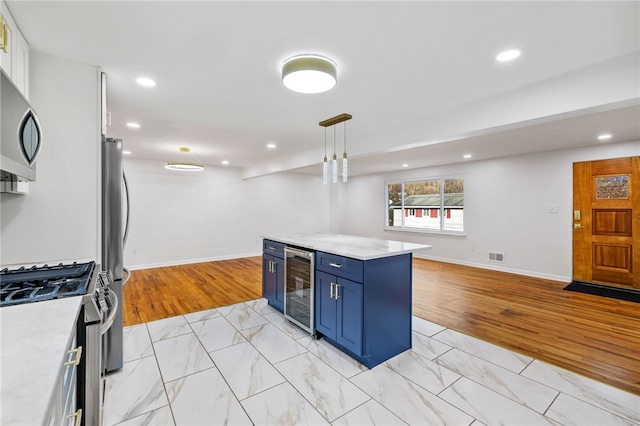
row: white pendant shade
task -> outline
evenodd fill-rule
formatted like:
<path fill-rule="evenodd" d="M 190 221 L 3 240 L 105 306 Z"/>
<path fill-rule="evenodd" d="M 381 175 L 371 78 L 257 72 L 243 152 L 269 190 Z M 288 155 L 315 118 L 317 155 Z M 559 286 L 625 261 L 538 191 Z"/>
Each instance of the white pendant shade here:
<path fill-rule="evenodd" d="M 289 89 L 296 92 L 309 94 L 325 92 L 334 87 L 337 81 L 337 77 L 336 64 L 328 58 L 316 55 L 301 55 L 290 58 L 283 64 L 282 73 L 282 83 Z"/>

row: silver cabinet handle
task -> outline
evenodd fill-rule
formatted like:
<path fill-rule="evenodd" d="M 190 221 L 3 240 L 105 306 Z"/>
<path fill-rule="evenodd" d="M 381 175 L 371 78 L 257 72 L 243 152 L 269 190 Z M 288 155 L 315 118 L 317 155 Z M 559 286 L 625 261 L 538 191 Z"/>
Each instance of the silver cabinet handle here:
<path fill-rule="evenodd" d="M 76 412 L 69 415 L 67 415 L 67 419 L 74 417 L 76 418 L 75 422 L 75 426 L 80 426 L 82 417 L 82 409 L 78 409 Z"/>
<path fill-rule="evenodd" d="M 273 246 L 268 246 L 268 250 L 272 251 L 276 251 L 276 248 Z"/>
<path fill-rule="evenodd" d="M 336 302 L 338 300 L 340 296 L 339 295 L 339 289 L 340 285 L 336 284 L 335 289 L 335 298 Z"/>
<path fill-rule="evenodd" d="M 272 261 L 272 272 L 275 273 L 277 272 L 277 263 L 274 261 Z"/>
<path fill-rule="evenodd" d="M 330 298 L 334 299 L 334 287 L 336 284 L 332 282 L 330 284 Z"/>
<path fill-rule="evenodd" d="M 341 267 L 342 269 L 342 265 L 340 264 L 333 263 L 329 263 L 329 266 L 340 269 Z"/>
<path fill-rule="evenodd" d="M 78 346 L 76 349 L 70 350 L 67 352 L 70 354 L 75 353 L 75 358 L 64 363 L 65 366 L 71 366 L 71 365 L 75 366 L 79 365 L 81 359 L 82 353 L 82 346 Z"/>

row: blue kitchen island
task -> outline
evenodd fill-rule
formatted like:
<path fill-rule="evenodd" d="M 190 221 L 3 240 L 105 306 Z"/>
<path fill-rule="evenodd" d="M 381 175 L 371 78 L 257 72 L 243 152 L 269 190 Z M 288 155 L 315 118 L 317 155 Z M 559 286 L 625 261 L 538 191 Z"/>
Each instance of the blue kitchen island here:
<path fill-rule="evenodd" d="M 336 234 L 286 234 L 286 235 L 263 235 L 263 295 L 271 306 L 284 312 L 286 295 L 285 273 L 286 261 L 285 248 L 302 249 L 314 253 L 313 282 L 310 300 L 313 318 L 312 334 L 329 342 L 369 368 L 373 367 L 406 350 L 411 348 L 412 284 L 412 255 L 414 251 L 427 249 L 432 246 L 387 240 Z"/>

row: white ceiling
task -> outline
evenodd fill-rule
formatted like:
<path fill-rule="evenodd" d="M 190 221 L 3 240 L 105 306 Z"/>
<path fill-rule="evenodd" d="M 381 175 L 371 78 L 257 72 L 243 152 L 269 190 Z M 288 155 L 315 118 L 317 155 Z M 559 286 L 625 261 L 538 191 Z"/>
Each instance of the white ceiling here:
<path fill-rule="evenodd" d="M 407 162 L 411 168 L 460 162 L 464 153 L 472 153 L 472 160 L 595 144 L 599 131 L 612 132 L 612 143 L 640 139 L 640 2 L 380 2 L 108 1 L 6 1 L 9 8 L 33 50 L 101 67 L 108 77 L 108 106 L 113 121 L 107 135 L 121 138 L 134 157 L 163 160 L 177 156 L 178 147 L 187 146 L 204 163 L 219 166 L 223 159 L 243 169 L 243 176 L 250 177 L 283 170 L 319 173 L 324 147 L 324 130 L 317 122 L 344 112 L 354 115 L 346 128 L 352 175 L 398 170 Z M 338 64 L 338 85 L 325 94 L 299 94 L 288 91 L 281 83 L 281 63 L 288 57 L 303 53 L 315 53 L 330 57 Z M 516 46 L 524 49 L 524 55 L 512 64 L 497 64 L 493 58 L 502 49 Z M 155 88 L 139 87 L 134 80 L 141 75 L 158 80 Z M 338 157 L 342 152 L 342 124 L 338 128 Z M 133 131 L 124 125 L 131 120 L 143 126 Z M 329 131 L 329 152 L 333 147 L 333 132 Z M 266 149 L 266 143 L 278 144 L 275 150 Z"/>

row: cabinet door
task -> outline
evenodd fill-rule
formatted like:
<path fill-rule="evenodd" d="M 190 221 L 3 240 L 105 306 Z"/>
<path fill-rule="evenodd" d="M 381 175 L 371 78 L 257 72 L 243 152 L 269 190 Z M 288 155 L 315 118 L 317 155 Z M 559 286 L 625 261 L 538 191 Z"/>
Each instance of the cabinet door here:
<path fill-rule="evenodd" d="M 349 280 L 338 278 L 337 282 L 338 286 L 336 291 L 337 305 L 337 319 L 336 342 L 357 355 L 362 355 L 363 329 L 363 285 Z"/>
<path fill-rule="evenodd" d="M 284 259 L 267 254 L 263 254 L 262 283 L 262 291 L 263 297 L 267 299 L 270 305 L 283 312 L 284 306 Z"/>
<path fill-rule="evenodd" d="M 15 31 L 13 36 L 15 38 L 13 46 L 14 50 L 12 56 L 12 79 L 18 88 L 27 99 L 29 99 L 29 46 L 26 41 L 26 40 L 19 31 Z"/>
<path fill-rule="evenodd" d="M 275 280 L 275 276 L 272 272 L 272 268 L 273 256 L 265 254 L 263 254 L 262 282 L 263 297 L 267 299 L 271 305 L 275 297 L 276 289 Z"/>
<path fill-rule="evenodd" d="M 336 301 L 332 296 L 332 289 L 335 285 L 337 280 L 335 276 L 316 270 L 315 283 L 316 288 L 315 299 L 315 308 L 316 330 L 331 339 L 336 339 L 337 305 Z"/>
<path fill-rule="evenodd" d="M 5 42 L 7 45 L 7 52 L 0 48 L 0 66 L 9 77 L 13 81 L 12 69 L 13 67 L 12 62 L 13 48 L 15 44 L 14 39 L 14 32 L 15 24 L 9 11 L 2 7 L 0 11 L 3 18 L 2 22 L 6 26 L 7 32 Z M 5 30 L 1 26 L 0 30 Z"/>
<path fill-rule="evenodd" d="M 273 261 L 274 289 L 274 300 L 273 305 L 277 308 L 282 311 L 284 310 L 284 299 L 285 295 L 284 284 L 284 259 L 277 257 L 273 257 Z"/>

